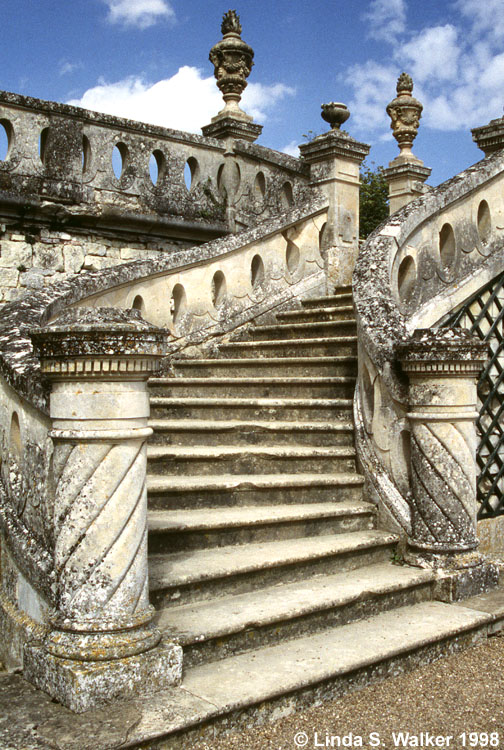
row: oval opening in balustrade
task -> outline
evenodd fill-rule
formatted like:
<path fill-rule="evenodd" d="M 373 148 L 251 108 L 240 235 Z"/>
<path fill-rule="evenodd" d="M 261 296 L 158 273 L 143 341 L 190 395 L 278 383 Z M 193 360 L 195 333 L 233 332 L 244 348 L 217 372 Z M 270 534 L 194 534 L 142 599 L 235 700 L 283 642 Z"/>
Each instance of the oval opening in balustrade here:
<path fill-rule="evenodd" d="M 184 179 L 187 189 L 191 190 L 197 183 L 199 175 L 199 166 L 198 162 L 195 157 L 189 157 L 185 165 L 184 170 Z"/>
<path fill-rule="evenodd" d="M 405 302 L 409 300 L 414 290 L 417 278 L 416 267 L 414 259 L 408 255 L 401 261 L 398 272 L 398 291 L 401 301 Z"/>
<path fill-rule="evenodd" d="M 261 256 L 257 254 L 253 258 L 251 264 L 251 280 L 252 288 L 255 289 L 261 286 L 264 280 L 265 274 L 264 264 Z"/>
<path fill-rule="evenodd" d="M 82 143 L 82 170 L 84 174 L 89 170 L 91 161 L 91 145 L 89 140 L 87 136 L 83 134 Z"/>
<path fill-rule="evenodd" d="M 141 295 L 136 295 L 133 301 L 132 308 L 132 309 L 137 310 L 139 311 L 142 316 L 143 317 L 144 317 L 145 311 L 145 303 Z"/>
<path fill-rule="evenodd" d="M 266 191 L 266 182 L 265 177 L 263 172 L 258 172 L 255 179 L 254 188 L 254 192 L 256 200 L 260 201 L 264 200 L 265 195 Z"/>
<path fill-rule="evenodd" d="M 173 287 L 170 305 L 170 309 L 172 317 L 173 323 L 178 323 L 187 309 L 187 296 L 184 287 L 178 283 Z"/>
<path fill-rule="evenodd" d="M 288 240 L 286 252 L 286 262 L 289 273 L 293 274 L 299 266 L 300 258 L 300 252 L 298 247 L 292 241 Z"/>
<path fill-rule="evenodd" d="M 490 240 L 491 232 L 492 231 L 490 210 L 487 201 L 485 199 L 479 203 L 477 218 L 477 227 L 481 242 L 485 245 Z"/>
<path fill-rule="evenodd" d="M 128 156 L 128 148 L 124 143 L 120 142 L 115 145 L 113 150 L 112 157 L 112 166 L 115 177 L 120 180 L 127 166 Z"/>
<path fill-rule="evenodd" d="M 369 431 L 371 431 L 372 423 L 374 415 L 374 410 L 375 406 L 374 401 L 374 386 L 368 369 L 366 365 L 363 365 L 362 374 L 362 400 L 364 412 L 364 417 L 366 422 L 366 426 Z"/>
<path fill-rule="evenodd" d="M 441 263 L 444 267 L 448 267 L 454 262 L 456 250 L 455 235 L 452 227 L 449 223 L 443 224 L 443 226 L 439 234 L 439 251 Z"/>
<path fill-rule="evenodd" d="M 214 275 L 212 280 L 211 291 L 212 304 L 216 308 L 220 307 L 223 303 L 225 301 L 227 289 L 226 280 L 223 272 L 219 270 Z"/>
<path fill-rule="evenodd" d="M 149 164 L 149 172 L 152 183 L 155 186 L 161 181 L 165 175 L 166 167 L 166 160 L 164 154 L 158 149 L 153 151 L 150 157 Z"/>
<path fill-rule="evenodd" d="M 289 209 L 293 205 L 294 201 L 292 184 L 288 181 L 283 184 L 282 189 L 281 197 L 282 201 L 282 204 L 285 209 Z"/>
<path fill-rule="evenodd" d="M 46 127 L 41 131 L 39 139 L 39 158 L 43 165 L 46 163 L 47 149 L 49 130 L 50 129 Z"/>
<path fill-rule="evenodd" d="M 11 419 L 9 442 L 9 452 L 11 457 L 20 465 L 23 453 L 23 451 L 20 424 L 17 412 L 13 412 Z"/>
<path fill-rule="evenodd" d="M 13 129 L 11 124 L 8 120 L 2 119 L 0 122 L 0 161 L 4 161 L 8 158 L 10 150 L 12 145 L 13 139 Z"/>

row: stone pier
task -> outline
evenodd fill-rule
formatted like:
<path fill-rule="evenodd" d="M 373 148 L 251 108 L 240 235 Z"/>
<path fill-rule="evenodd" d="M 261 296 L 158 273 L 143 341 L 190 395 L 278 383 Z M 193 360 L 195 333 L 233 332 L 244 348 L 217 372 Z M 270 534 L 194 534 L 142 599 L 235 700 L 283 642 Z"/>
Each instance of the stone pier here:
<path fill-rule="evenodd" d="M 457 567 L 477 562 L 479 557 L 473 555 L 478 545 L 476 530 L 476 436 L 475 421 L 477 417 L 476 379 L 486 360 L 486 344 L 462 329 L 442 329 L 417 330 L 409 341 L 399 346 L 398 354 L 403 370 L 409 377 L 409 419 L 411 431 L 412 519 L 412 534 L 409 541 L 411 549 L 423 560 L 442 567 L 449 565 Z"/>
<path fill-rule="evenodd" d="M 153 611 L 148 598 L 146 462 L 146 438 L 152 433 L 147 424 L 149 413 L 147 378 L 156 370 L 166 343 L 166 332 L 143 321 L 138 312 L 102 308 L 69 310 L 52 324 L 31 333 L 41 361 L 42 372 L 52 385 L 50 408 L 54 449 L 52 469 L 53 491 L 54 562 L 56 577 L 56 607 L 51 619 L 51 631 L 44 643 L 25 646 L 24 676 L 74 711 L 82 711 L 110 700 L 157 690 L 181 679 L 181 648 L 162 641 L 160 632 L 152 625 Z"/>

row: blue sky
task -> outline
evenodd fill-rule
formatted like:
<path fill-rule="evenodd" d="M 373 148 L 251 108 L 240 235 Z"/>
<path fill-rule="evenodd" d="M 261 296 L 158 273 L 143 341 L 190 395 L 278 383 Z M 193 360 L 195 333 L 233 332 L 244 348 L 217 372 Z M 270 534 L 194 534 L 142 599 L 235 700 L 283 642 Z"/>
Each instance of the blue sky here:
<path fill-rule="evenodd" d="M 320 117 L 320 103 L 333 100 L 346 102 L 352 114 L 345 126 L 351 135 L 372 145 L 370 160 L 386 166 L 399 151 L 392 138 L 385 106 L 395 95 L 395 82 L 402 69 L 413 75 L 416 96 L 425 105 L 420 130 L 413 152 L 434 170 L 429 182 L 435 186 L 483 156 L 471 140 L 470 129 L 502 115 L 504 100 L 504 0 L 310 0 L 239 0 L 231 5 L 239 13 L 243 27 L 242 38 L 255 49 L 255 62 L 241 106 L 265 126 L 259 143 L 291 154 L 309 131 L 316 134 L 328 129 Z M 0 33 L 2 56 L 1 88 L 46 99 L 67 102 L 197 133 L 223 105 L 208 58 L 209 48 L 221 38 L 220 23 L 230 4 L 211 0 L 3 0 Z"/>

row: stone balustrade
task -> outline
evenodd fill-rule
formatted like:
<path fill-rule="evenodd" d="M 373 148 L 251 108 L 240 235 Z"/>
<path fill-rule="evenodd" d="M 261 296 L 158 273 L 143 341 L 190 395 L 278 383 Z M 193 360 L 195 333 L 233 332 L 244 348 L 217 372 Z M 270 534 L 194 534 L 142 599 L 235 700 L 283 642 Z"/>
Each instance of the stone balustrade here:
<path fill-rule="evenodd" d="M 432 440 L 422 434 L 429 430 L 428 417 L 419 421 L 415 416 L 418 374 L 406 367 L 410 380 L 409 390 L 399 364 L 401 347 L 407 347 L 418 329 L 437 328 L 449 314 L 503 269 L 502 235 L 504 228 L 503 171 L 504 157 L 497 155 L 488 158 L 399 211 L 384 226 L 371 236 L 361 251 L 354 276 L 354 294 L 359 336 L 359 385 L 355 408 L 359 453 L 367 478 L 371 495 L 385 507 L 392 521 L 414 539 L 418 526 L 414 503 L 419 491 L 414 475 L 420 450 L 431 454 Z M 459 402 L 474 414 L 476 369 L 469 390 Z M 472 477 L 475 472 L 474 444 L 470 452 L 458 459 Z M 458 418 L 455 410 L 449 420 L 457 430 Z M 432 346 L 442 334 L 433 332 Z M 435 369 L 433 349 L 431 366 Z"/>
<path fill-rule="evenodd" d="M 215 138 L 200 136 L 92 112 L 72 106 L 44 101 L 7 92 L 0 92 L 0 127 L 3 132 L 4 147 L 0 162 L 1 212 L 15 214 L 20 205 L 30 205 L 32 215 L 55 219 L 64 223 L 117 228 L 119 217 L 124 228 L 148 228 L 149 233 L 204 239 L 248 226 L 300 204 L 306 197 L 309 169 L 297 159 L 238 139 L 227 145 Z"/>
<path fill-rule="evenodd" d="M 45 363 L 46 377 L 54 381 L 51 407 L 38 356 L 34 354 L 28 333 L 34 328 L 44 331 L 49 323 L 61 321 L 60 315 L 94 316 L 96 307 L 125 315 L 129 312 L 169 331 L 167 353 L 174 355 L 185 347 L 211 347 L 261 316 L 266 320 L 284 305 L 300 304 L 299 298 L 321 295 L 328 289 L 324 233 L 328 210 L 327 200 L 317 199 L 302 207 L 245 232 L 167 255 L 164 259 L 131 263 L 86 274 L 34 292 L 26 298 L 5 307 L 0 330 L 0 452 L 1 459 L 0 504 L 2 587 L 0 591 L 0 632 L 10 633 L 8 663 L 13 666 L 20 663 L 23 643 L 48 638 L 47 647 L 31 652 L 35 680 L 49 652 L 53 660 L 71 652 L 77 638 L 72 635 L 77 623 L 82 630 L 84 600 L 74 612 L 71 589 L 80 574 L 77 566 L 68 576 L 64 565 L 55 568 L 54 561 L 60 554 L 64 560 L 68 534 L 54 522 L 55 505 L 66 506 L 72 498 L 71 483 L 73 464 L 83 451 L 90 466 L 101 472 L 107 460 L 100 455 L 113 443 L 124 464 L 131 472 L 144 471 L 138 448 L 143 437 L 126 436 L 118 424 L 110 425 L 111 414 L 107 412 L 105 422 L 84 429 L 77 416 L 63 411 L 76 400 L 68 395 L 76 388 L 70 373 Z M 103 374 L 82 370 L 79 399 L 94 398 L 93 410 L 109 397 Z M 52 609 L 65 611 L 65 618 L 50 619 Z M 120 386 L 128 404 L 130 379 Z M 72 457 L 71 445 L 79 445 L 81 450 Z M 82 637 L 89 644 L 93 639 L 87 632 Z M 93 597 L 92 585 L 87 595 L 90 602 Z M 71 636 L 61 625 L 67 623 Z"/>

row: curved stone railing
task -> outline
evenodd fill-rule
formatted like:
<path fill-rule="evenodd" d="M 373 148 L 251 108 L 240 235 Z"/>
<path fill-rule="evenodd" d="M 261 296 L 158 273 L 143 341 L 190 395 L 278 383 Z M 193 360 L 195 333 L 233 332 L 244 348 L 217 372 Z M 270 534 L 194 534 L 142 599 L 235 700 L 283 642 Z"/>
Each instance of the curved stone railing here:
<path fill-rule="evenodd" d="M 424 461 L 427 449 L 443 445 L 446 475 L 458 472 L 455 439 L 431 435 L 412 434 L 420 411 L 426 425 L 430 424 L 427 411 L 434 413 L 438 404 L 436 420 L 448 422 L 447 412 L 464 399 L 453 386 L 450 396 L 445 388 L 448 372 L 460 378 L 474 379 L 477 369 L 459 363 L 468 355 L 470 344 L 464 340 L 452 341 L 439 334 L 436 340 L 445 339 L 442 353 L 434 355 L 432 364 L 411 365 L 423 335 L 417 331 L 437 327 L 443 319 L 504 268 L 504 156 L 496 153 L 401 209 L 372 234 L 362 249 L 354 273 L 354 294 L 359 340 L 359 373 L 355 404 L 358 455 L 367 480 L 370 493 L 399 528 L 418 539 L 421 535 L 415 527 L 415 502 L 412 491 L 419 482 L 416 472 L 420 453 Z M 453 487 L 459 480 L 455 479 L 447 490 L 445 477 L 439 476 L 436 493 L 446 495 L 449 491 L 461 498 L 465 490 Z M 467 419 L 474 419 L 473 390 L 467 392 Z M 464 434 L 460 407 L 452 420 L 458 435 Z M 424 337 L 422 347 L 433 347 L 432 340 Z M 471 354 L 477 363 L 482 355 L 474 349 Z M 433 460 L 428 471 L 438 473 Z M 467 483 L 474 481 L 469 466 Z M 460 456 L 467 449 L 460 443 Z M 431 535 L 434 540 L 438 529 L 434 528 Z M 422 492 L 431 492 L 430 488 L 422 487 Z M 460 483 L 467 481 L 461 473 Z"/>
<path fill-rule="evenodd" d="M 155 327 L 169 330 L 167 353 L 175 354 L 190 346 L 192 352 L 211 347 L 261 316 L 265 319 L 286 304 L 294 305 L 299 298 L 326 292 L 326 272 L 320 246 L 328 209 L 323 201 L 315 201 L 274 220 L 270 220 L 246 232 L 173 254 L 163 260 L 136 262 L 81 276 L 67 282 L 34 292 L 30 297 L 3 307 L 0 329 L 0 404 L 2 431 L 0 435 L 1 476 L 0 487 L 0 522 L 5 542 L 2 549 L 2 590 L 0 594 L 0 629 L 3 619 L 12 619 L 12 609 L 17 606 L 19 626 L 26 630 L 26 617 L 32 625 L 45 622 L 57 590 L 54 566 L 55 527 L 53 503 L 60 462 L 53 445 L 54 422 L 49 416 L 48 390 L 30 339 L 30 330 L 43 331 L 48 324 L 75 308 L 83 307 L 101 314 L 104 308 L 135 309 Z M 19 656 L 20 635 L 13 643 L 13 651 Z"/>
<path fill-rule="evenodd" d="M 0 92 L 0 184 L 3 204 L 15 207 L 30 205 L 32 212 L 56 217 L 52 203 L 62 204 L 56 215 L 59 221 L 70 223 L 75 216 L 80 223 L 91 222 L 91 226 L 110 225 L 119 216 L 123 226 L 147 225 L 161 234 L 167 222 L 173 226 L 183 217 L 185 237 L 193 221 L 193 234 L 200 227 L 214 230 L 214 235 L 241 229 L 300 205 L 306 200 L 309 178 L 309 166 L 297 159 L 263 147 L 236 141 L 231 148 L 218 139 L 190 134 L 89 111 L 76 107 L 22 96 L 8 92 Z"/>

